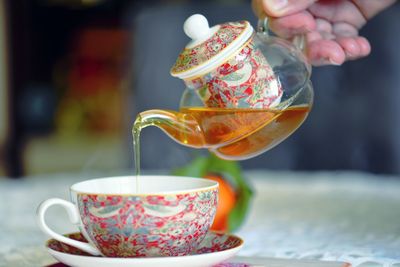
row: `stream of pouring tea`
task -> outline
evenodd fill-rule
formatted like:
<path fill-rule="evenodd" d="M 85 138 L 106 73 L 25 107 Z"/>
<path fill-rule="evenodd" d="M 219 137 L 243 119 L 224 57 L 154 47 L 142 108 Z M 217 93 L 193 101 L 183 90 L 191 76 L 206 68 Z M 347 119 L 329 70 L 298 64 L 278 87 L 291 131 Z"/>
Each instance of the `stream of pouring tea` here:
<path fill-rule="evenodd" d="M 141 119 L 140 114 L 136 119 L 133 126 L 132 130 L 133 144 L 134 162 L 135 168 L 135 172 L 136 178 L 135 176 L 136 182 L 136 193 L 138 193 L 140 184 L 139 182 L 140 170 L 140 141 L 141 123 L 140 124 Z"/>

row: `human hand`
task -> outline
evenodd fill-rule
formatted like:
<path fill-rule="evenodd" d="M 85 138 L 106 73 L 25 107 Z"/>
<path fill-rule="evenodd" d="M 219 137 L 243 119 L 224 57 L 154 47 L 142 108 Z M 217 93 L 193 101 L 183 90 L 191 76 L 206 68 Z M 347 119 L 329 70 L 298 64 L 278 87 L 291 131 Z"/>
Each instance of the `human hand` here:
<path fill-rule="evenodd" d="M 307 45 L 306 54 L 311 64 L 316 66 L 327 65 L 340 65 L 346 61 L 360 58 L 366 56 L 370 53 L 371 49 L 369 41 L 365 38 L 359 35 L 359 31 L 366 23 L 371 18 L 378 13 L 396 2 L 396 0 L 285 0 L 253 0 L 252 3 L 255 13 L 260 17 L 267 15 L 269 18 L 269 27 L 277 35 L 286 39 L 290 39 L 297 35 L 305 34 Z"/>

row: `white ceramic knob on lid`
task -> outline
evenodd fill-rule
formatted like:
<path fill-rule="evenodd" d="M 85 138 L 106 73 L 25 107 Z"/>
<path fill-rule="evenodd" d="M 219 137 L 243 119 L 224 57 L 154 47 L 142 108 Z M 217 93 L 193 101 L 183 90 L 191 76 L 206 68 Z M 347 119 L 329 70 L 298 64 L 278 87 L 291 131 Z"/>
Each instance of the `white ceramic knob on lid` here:
<path fill-rule="evenodd" d="M 183 26 L 185 34 L 192 39 L 185 47 L 179 56 L 175 64 L 171 70 L 171 75 L 184 79 L 189 79 L 198 75 L 202 75 L 217 67 L 224 62 L 234 53 L 239 51 L 242 46 L 251 36 L 254 31 L 248 21 L 230 22 L 210 27 L 206 18 L 200 14 L 195 14 L 186 19 Z"/>
<path fill-rule="evenodd" d="M 192 39 L 193 40 L 187 44 L 186 48 L 195 46 L 196 45 L 201 43 L 210 37 L 219 29 L 219 25 L 217 25 L 212 28 L 209 27 L 209 25 L 208 21 L 203 15 L 199 14 L 195 14 L 186 19 L 184 23 L 183 28 L 185 33 L 188 37 Z"/>

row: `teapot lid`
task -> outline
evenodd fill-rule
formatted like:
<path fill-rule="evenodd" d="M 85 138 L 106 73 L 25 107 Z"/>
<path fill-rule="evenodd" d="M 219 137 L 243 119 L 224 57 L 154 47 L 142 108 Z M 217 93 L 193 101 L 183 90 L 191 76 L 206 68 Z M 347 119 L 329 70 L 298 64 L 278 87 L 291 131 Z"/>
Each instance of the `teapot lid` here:
<path fill-rule="evenodd" d="M 178 77 L 182 79 L 186 79 L 192 77 L 205 74 L 223 63 L 230 55 L 239 50 L 246 41 L 250 38 L 254 31 L 252 27 L 248 21 L 230 22 L 214 26 L 210 28 L 207 19 L 202 15 L 198 14 L 194 14 L 186 20 L 183 27 L 185 34 L 192 39 L 186 46 L 180 54 L 170 72 L 172 76 Z"/>

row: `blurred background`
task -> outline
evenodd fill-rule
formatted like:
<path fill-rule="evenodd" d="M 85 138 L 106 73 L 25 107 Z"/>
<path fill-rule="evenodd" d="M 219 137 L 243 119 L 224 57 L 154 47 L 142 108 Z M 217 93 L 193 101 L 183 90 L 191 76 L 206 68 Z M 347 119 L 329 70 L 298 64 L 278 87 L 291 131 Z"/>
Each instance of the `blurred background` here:
<path fill-rule="evenodd" d="M 188 41 L 182 29 L 183 21 L 192 13 L 201 13 L 208 17 L 210 25 L 245 19 L 255 26 L 256 22 L 249 0 L 192 1 L 186 0 L 139 1 L 129 0 L 0 0 L 0 176 L 17 177 L 47 173 L 133 170 L 131 126 L 138 112 L 153 108 L 178 109 L 184 83 L 168 74 L 180 51 Z M 314 67 L 312 78 L 315 91 L 314 107 L 307 120 L 298 131 L 280 145 L 261 156 L 240 163 L 246 169 L 311 170 L 358 170 L 376 173 L 400 174 L 400 3 L 396 4 L 376 17 L 360 31 L 372 43 L 372 54 L 364 59 L 346 63 L 340 67 Z M 146 128 L 142 135 L 142 168 L 152 170 L 158 169 L 167 170 L 184 165 L 199 152 L 178 145 L 157 128 Z"/>

